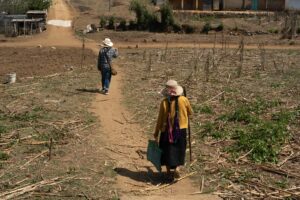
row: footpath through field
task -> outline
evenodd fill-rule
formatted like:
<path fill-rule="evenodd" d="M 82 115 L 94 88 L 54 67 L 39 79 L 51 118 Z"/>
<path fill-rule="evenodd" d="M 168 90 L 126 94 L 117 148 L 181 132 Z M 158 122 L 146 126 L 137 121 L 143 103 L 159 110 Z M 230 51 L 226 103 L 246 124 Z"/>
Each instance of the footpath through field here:
<path fill-rule="evenodd" d="M 189 195 L 200 190 L 191 184 L 193 183 L 188 177 L 174 184 L 164 188 L 149 184 L 149 182 L 158 184 L 160 179 L 158 175 L 150 175 L 149 171 L 155 171 L 149 162 L 146 161 L 145 156 L 146 147 L 148 139 L 146 135 L 142 133 L 142 127 L 134 123 L 130 123 L 132 114 L 122 105 L 123 98 L 122 91 L 123 75 L 121 70 L 119 75 L 113 78 L 109 96 L 98 94 L 90 109 L 97 116 L 101 123 L 101 127 L 94 131 L 95 134 L 89 135 L 91 141 L 99 142 L 99 144 L 105 142 L 106 146 L 104 148 L 99 146 L 98 151 L 91 148 L 85 154 L 96 157 L 100 157 L 104 155 L 108 156 L 116 166 L 117 178 L 117 183 L 116 187 L 122 200 L 133 200 L 137 199 L 154 200 L 165 200 L 170 199 L 177 200 L 197 200 L 208 200 L 221 199 L 215 195 L 201 194 L 203 195 Z M 55 46 L 66 47 L 82 47 L 81 41 L 77 39 L 72 28 L 61 27 L 48 25 L 47 31 L 32 37 L 28 37 L 21 41 L 9 42 L 3 42 L 0 46 L 17 47 Z M 77 13 L 70 11 L 73 9 L 63 0 L 53 0 L 53 5 L 49 11 L 49 20 L 72 20 Z M 136 48 L 136 44 L 140 48 L 154 48 L 165 47 L 165 43 L 148 43 L 134 44 L 125 42 L 116 44 L 118 48 Z M 168 47 L 195 48 L 195 44 L 189 43 L 169 43 Z M 300 46 L 265 46 L 266 49 L 300 49 Z M 99 48 L 96 42 L 88 41 L 86 47 L 92 49 L 97 55 Z M 212 48 L 215 44 L 197 44 L 197 47 L 204 48 Z M 87 155 L 77 155 L 80 164 L 80 159 Z M 229 48 L 237 48 L 237 45 L 229 45 Z M 244 48 L 257 48 L 257 46 L 247 46 Z M 117 60 L 117 64 L 121 66 L 122 62 Z M 217 44 L 215 48 L 221 48 L 222 46 Z"/>
<path fill-rule="evenodd" d="M 95 130 L 95 134 L 88 136 L 94 141 L 105 140 L 106 146 L 105 151 L 91 150 L 84 153 L 98 157 L 103 156 L 103 154 L 107 155 L 116 163 L 117 173 L 117 189 L 122 200 L 131 199 L 146 199 L 150 200 L 155 199 L 196 199 L 201 200 L 220 199 L 216 196 L 212 195 L 198 195 L 194 196 L 190 194 L 198 191 L 198 188 L 193 187 L 192 182 L 187 178 L 177 183 L 165 188 L 157 190 L 151 190 L 156 186 L 147 184 L 151 179 L 157 177 L 148 177 L 148 170 L 154 170 L 150 163 L 145 160 L 145 154 L 148 137 L 142 134 L 142 129 L 139 125 L 130 123 L 125 120 L 130 120 L 130 113 L 121 104 L 123 97 L 121 92 L 122 84 L 122 70 L 119 76 L 113 77 L 113 81 L 109 96 L 98 94 L 92 105 L 91 111 L 94 112 L 101 122 L 101 127 Z M 23 41 L 7 43 L 3 43 L 3 46 L 23 47 L 48 46 L 77 47 L 81 47 L 81 43 L 75 36 L 71 27 L 69 28 L 48 25 L 47 31 L 39 35 L 33 37 L 29 37 Z M 71 9 L 64 0 L 53 0 L 53 5 L 49 12 L 49 20 L 72 20 L 76 13 L 72 13 Z M 86 45 L 97 54 L 99 48 L 95 42 L 91 42 Z M 143 197 L 134 194 L 142 194 L 139 192 L 144 189 L 151 189 L 142 193 Z M 86 155 L 77 155 L 79 160 Z M 103 134 L 100 138 L 99 133 Z"/>

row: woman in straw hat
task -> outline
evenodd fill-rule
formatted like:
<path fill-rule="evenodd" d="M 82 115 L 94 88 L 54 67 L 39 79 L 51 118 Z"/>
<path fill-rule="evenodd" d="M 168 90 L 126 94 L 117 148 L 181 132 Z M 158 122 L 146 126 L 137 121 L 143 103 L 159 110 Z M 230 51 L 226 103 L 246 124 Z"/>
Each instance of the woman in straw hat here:
<path fill-rule="evenodd" d="M 112 59 L 117 57 L 118 55 L 118 50 L 115 48 L 113 48 L 113 44 L 109 38 L 105 38 L 101 45 L 102 47 L 99 52 L 98 58 L 98 62 L 97 66 L 99 71 L 101 72 L 102 82 L 102 90 L 101 92 L 106 95 L 110 94 L 108 93 L 111 80 L 111 75 L 112 77 L 111 71 L 111 67 L 109 63 L 111 63 Z"/>
<path fill-rule="evenodd" d="M 177 167 L 185 164 L 185 154 L 187 141 L 186 139 L 188 124 L 188 116 L 192 114 L 192 109 L 189 101 L 186 97 L 182 96 L 183 92 L 183 88 L 179 85 L 174 80 L 170 80 L 166 83 L 166 87 L 162 90 L 161 94 L 165 96 L 160 105 L 159 116 L 158 116 L 156 128 L 154 134 L 155 139 L 159 142 L 159 146 L 162 152 L 161 164 L 166 166 L 168 178 L 174 179 L 175 178 L 179 178 L 179 173 Z"/>

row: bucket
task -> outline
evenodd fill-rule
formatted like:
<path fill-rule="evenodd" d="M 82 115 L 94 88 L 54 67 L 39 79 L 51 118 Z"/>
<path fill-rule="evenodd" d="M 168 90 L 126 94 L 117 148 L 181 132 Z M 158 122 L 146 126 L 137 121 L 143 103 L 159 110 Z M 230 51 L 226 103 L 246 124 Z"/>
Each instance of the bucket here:
<path fill-rule="evenodd" d="M 17 82 L 16 81 L 16 73 L 11 73 L 6 75 L 6 79 L 5 83 L 9 84 Z"/>

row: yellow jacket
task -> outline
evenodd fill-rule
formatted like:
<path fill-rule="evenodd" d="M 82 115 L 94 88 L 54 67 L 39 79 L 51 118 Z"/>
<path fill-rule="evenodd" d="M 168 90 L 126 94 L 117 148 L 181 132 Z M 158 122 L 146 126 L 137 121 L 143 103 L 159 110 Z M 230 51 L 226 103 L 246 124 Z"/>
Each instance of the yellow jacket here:
<path fill-rule="evenodd" d="M 179 110 L 178 116 L 180 129 L 188 128 L 188 116 L 192 114 L 192 109 L 189 101 L 186 97 L 182 96 L 181 96 L 179 97 L 178 98 L 178 112 Z M 163 132 L 166 130 L 167 124 L 167 120 L 169 109 L 168 103 L 168 99 L 166 97 L 161 103 L 155 131 L 156 136 L 159 132 Z M 171 121 L 172 125 L 174 123 L 175 111 L 175 100 L 171 100 Z"/>

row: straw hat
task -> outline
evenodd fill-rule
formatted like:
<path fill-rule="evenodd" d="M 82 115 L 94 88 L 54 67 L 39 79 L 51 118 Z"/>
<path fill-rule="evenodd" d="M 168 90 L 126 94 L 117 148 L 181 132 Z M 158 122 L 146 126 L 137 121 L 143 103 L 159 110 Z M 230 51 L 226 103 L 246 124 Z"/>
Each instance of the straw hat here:
<path fill-rule="evenodd" d="M 178 85 L 177 81 L 173 80 L 168 80 L 166 84 L 164 85 L 167 87 L 174 87 L 178 86 Z"/>
<path fill-rule="evenodd" d="M 113 45 L 113 44 L 110 39 L 111 38 L 105 38 L 105 40 L 103 40 L 101 46 L 108 47 L 112 47 Z"/>
<path fill-rule="evenodd" d="M 162 94 L 164 96 L 181 96 L 183 93 L 183 88 L 179 85 L 178 85 L 177 81 L 173 80 L 169 80 L 165 85 L 166 87 L 159 93 Z"/>

